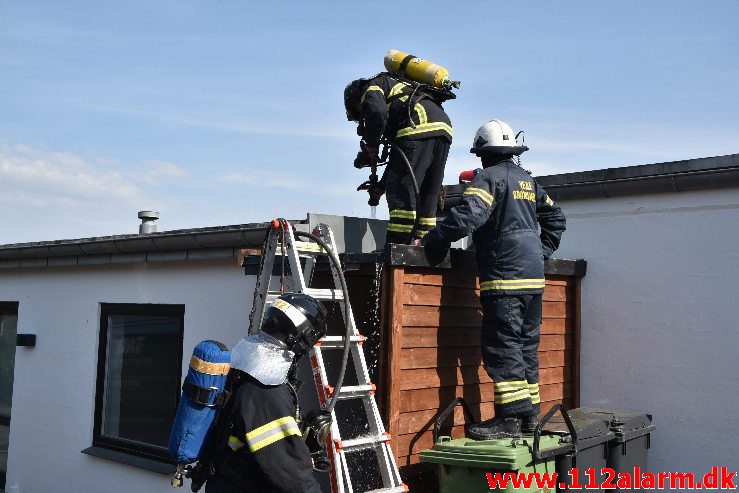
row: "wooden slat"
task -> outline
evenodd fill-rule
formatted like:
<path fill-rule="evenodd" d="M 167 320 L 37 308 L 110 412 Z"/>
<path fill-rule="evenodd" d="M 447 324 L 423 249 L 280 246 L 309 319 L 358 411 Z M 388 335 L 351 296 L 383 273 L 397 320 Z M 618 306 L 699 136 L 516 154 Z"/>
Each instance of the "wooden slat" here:
<path fill-rule="evenodd" d="M 406 289 L 404 303 L 411 305 L 436 306 L 466 306 L 475 308 L 479 308 L 480 304 L 479 299 L 479 290 L 473 289 L 468 286 L 464 287 L 414 284 L 406 284 Z M 547 285 L 543 294 L 543 300 L 558 302 L 572 301 L 571 287 L 562 285 Z"/>
<path fill-rule="evenodd" d="M 573 312 L 572 303 L 558 302 L 548 302 L 544 301 L 542 305 L 542 314 L 544 318 L 572 318 Z"/>
<path fill-rule="evenodd" d="M 482 364 L 481 353 L 479 345 L 476 347 L 440 348 L 414 348 L 402 350 L 401 364 L 403 369 L 447 367 L 454 366 L 469 366 Z"/>
<path fill-rule="evenodd" d="M 409 284 L 456 287 L 460 287 L 474 289 L 478 287 L 476 273 L 468 271 L 455 271 L 451 270 L 440 272 L 440 269 L 415 269 L 405 274 L 405 282 Z"/>
<path fill-rule="evenodd" d="M 571 349 L 572 345 L 572 339 L 570 335 L 560 334 L 547 334 L 540 336 L 539 350 L 542 351 L 558 350 Z"/>
<path fill-rule="evenodd" d="M 425 285 L 406 284 L 405 289 L 404 303 L 408 305 L 437 306 L 469 307 L 478 309 L 481 307 L 479 298 L 475 290 L 467 288 L 462 288 L 445 286 Z"/>
<path fill-rule="evenodd" d="M 572 351 L 568 350 L 560 351 L 555 350 L 553 351 L 539 351 L 538 355 L 539 357 L 539 368 L 545 368 L 567 366 L 571 364 L 573 355 Z"/>
<path fill-rule="evenodd" d="M 433 428 L 436 420 L 443 409 L 430 409 L 426 410 L 401 414 L 401 424 L 398 430 L 398 434 L 411 434 Z M 482 419 L 487 419 L 493 415 L 493 401 L 488 402 L 473 404 L 468 403 L 473 416 L 474 421 L 480 421 L 482 415 Z M 445 423 L 446 426 L 453 425 L 463 425 L 468 422 L 465 417 L 463 410 L 461 406 L 457 406 L 454 411 L 454 417 L 450 416 Z"/>
<path fill-rule="evenodd" d="M 480 325 L 473 325 L 464 327 L 448 326 L 440 327 L 403 327 L 401 346 L 405 349 L 427 347 L 431 348 L 440 347 L 461 347 L 480 346 Z M 543 319 L 540 331 L 542 335 L 571 334 L 573 326 L 573 319 Z"/>
<path fill-rule="evenodd" d="M 462 307 L 447 307 L 405 306 L 403 312 L 403 325 L 407 327 L 416 327 L 461 326 L 467 327 L 468 326 L 480 327 L 482 319 L 481 311 L 471 309 Z"/>
<path fill-rule="evenodd" d="M 411 268 L 405 272 L 405 282 L 409 284 L 444 286 L 456 287 L 479 288 L 476 272 L 470 271 L 457 271 L 453 270 L 441 271 L 438 269 Z M 571 286 L 575 283 L 572 278 L 565 276 L 546 276 L 546 285 L 559 286 Z"/>
<path fill-rule="evenodd" d="M 475 326 L 459 327 L 404 327 L 402 334 L 402 348 L 435 348 L 440 346 L 445 348 L 452 347 L 467 347 L 480 345 L 480 325 Z"/>
<path fill-rule="evenodd" d="M 404 307 L 402 303 L 404 283 L 404 270 L 400 268 L 392 268 L 390 275 L 390 290 L 389 299 L 390 305 L 389 320 L 390 324 L 389 337 L 387 348 L 389 365 L 386 382 L 388 393 L 387 405 L 388 431 L 392 435 L 398 427 L 401 403 L 401 387 L 397 383 L 401 376 L 401 343 L 402 323 Z M 398 443 L 396 442 L 391 445 L 396 456 L 398 455 Z"/>
<path fill-rule="evenodd" d="M 547 284 L 545 287 L 544 292 L 542 297 L 543 301 L 572 301 L 571 287 L 558 285 Z"/>
<path fill-rule="evenodd" d="M 564 319 L 544 318 L 540 327 L 541 334 L 567 334 L 573 332 L 573 319 Z"/>
<path fill-rule="evenodd" d="M 405 413 L 409 412 L 433 409 L 438 410 L 448 405 L 457 396 L 463 397 L 467 403 L 471 405 L 486 401 L 492 400 L 493 390 L 493 382 L 480 383 L 473 384 L 435 388 L 419 389 L 403 391 L 401 399 L 401 412 Z"/>
<path fill-rule="evenodd" d="M 401 349 L 401 369 L 410 369 L 483 365 L 482 357 L 479 345 L 470 347 L 415 348 Z M 564 366 L 568 363 L 563 348 L 569 349 L 571 345 L 571 338 L 563 335 L 547 335 L 541 337 L 540 352 L 540 367 Z"/>
<path fill-rule="evenodd" d="M 470 406 L 493 401 L 494 391 L 493 382 L 488 383 L 465 385 L 461 386 L 410 390 L 402 392 L 401 397 L 401 420 L 405 419 L 405 413 L 431 410 L 438 411 L 446 407 L 456 397 L 463 397 Z M 545 401 L 570 396 L 571 392 L 571 386 L 569 382 L 546 384 L 540 384 L 540 394 Z"/>
<path fill-rule="evenodd" d="M 564 276 L 546 276 L 546 284 L 552 285 L 569 286 L 573 286 L 574 282 L 572 277 Z"/>
<path fill-rule="evenodd" d="M 404 307 L 403 314 L 403 325 L 409 327 L 423 327 L 468 326 L 481 326 L 482 312 L 468 307 L 452 307 L 418 306 L 409 305 Z M 572 304 L 563 302 L 543 302 L 543 318 L 571 318 L 573 313 Z"/>
<path fill-rule="evenodd" d="M 400 381 L 394 380 L 393 385 L 405 390 L 425 388 L 434 388 L 446 386 L 456 386 L 462 384 L 485 383 L 491 380 L 482 366 L 468 366 L 466 367 L 454 367 L 423 369 L 415 369 L 403 370 L 400 376 Z M 540 380 L 542 384 L 565 382 L 565 367 L 540 368 Z M 570 372 L 568 366 L 566 371 Z M 569 372 L 566 377 L 569 379 Z"/>

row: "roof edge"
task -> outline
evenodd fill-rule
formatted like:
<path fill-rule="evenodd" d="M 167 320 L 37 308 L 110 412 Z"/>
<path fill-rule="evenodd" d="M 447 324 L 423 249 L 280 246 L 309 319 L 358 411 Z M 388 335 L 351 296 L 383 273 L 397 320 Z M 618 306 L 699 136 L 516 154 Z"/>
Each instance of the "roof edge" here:
<path fill-rule="evenodd" d="M 630 195 L 650 193 L 692 191 L 739 186 L 739 154 L 728 155 L 616 168 L 542 176 L 536 178 L 538 183 L 545 188 L 550 196 L 557 201 Z"/>

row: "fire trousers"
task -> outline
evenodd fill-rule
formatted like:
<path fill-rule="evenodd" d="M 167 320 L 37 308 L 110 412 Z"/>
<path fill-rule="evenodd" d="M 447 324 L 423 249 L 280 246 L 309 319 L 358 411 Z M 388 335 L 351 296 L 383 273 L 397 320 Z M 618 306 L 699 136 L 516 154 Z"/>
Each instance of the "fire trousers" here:
<path fill-rule="evenodd" d="M 534 295 L 506 295 L 482 297 L 483 317 L 481 336 L 482 353 L 486 371 L 494 382 L 494 397 L 495 415 L 499 417 L 530 416 L 539 414 L 540 410 L 538 350 L 542 312 L 542 294 Z"/>
<path fill-rule="evenodd" d="M 433 137 L 420 140 L 402 140 L 394 142 L 384 179 L 389 211 L 389 219 L 386 243 L 410 244 L 414 238 L 421 238 L 436 225 L 436 214 L 439 195 L 443 179 L 445 166 L 450 146 L 449 141 L 443 137 Z M 417 203 L 415 188 L 408 167 L 398 150 L 402 150 L 410 163 L 420 191 L 419 195 L 420 203 Z"/>

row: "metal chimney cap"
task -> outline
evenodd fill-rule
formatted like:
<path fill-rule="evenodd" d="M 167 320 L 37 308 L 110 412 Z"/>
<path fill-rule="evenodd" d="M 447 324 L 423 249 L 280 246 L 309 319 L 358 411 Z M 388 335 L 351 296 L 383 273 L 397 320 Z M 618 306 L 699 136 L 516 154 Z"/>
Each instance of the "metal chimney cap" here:
<path fill-rule="evenodd" d="M 159 219 L 160 215 L 160 213 L 155 211 L 139 211 L 138 214 L 138 218 L 144 220 L 155 220 Z"/>

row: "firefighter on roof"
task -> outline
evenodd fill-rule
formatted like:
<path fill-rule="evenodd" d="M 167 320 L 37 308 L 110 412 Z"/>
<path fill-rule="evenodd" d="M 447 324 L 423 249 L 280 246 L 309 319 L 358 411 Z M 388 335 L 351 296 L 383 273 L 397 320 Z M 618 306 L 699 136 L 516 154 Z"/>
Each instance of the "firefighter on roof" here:
<path fill-rule="evenodd" d="M 539 384 L 538 349 L 544 285 L 544 263 L 558 247 L 565 227 L 565 218 L 561 210 L 531 176 L 512 159 L 526 151 L 527 147 L 517 145 L 516 136 L 508 125 L 498 120 L 491 120 L 477 131 L 471 151 L 481 157 L 483 167 L 463 194 L 463 201 L 433 230 L 426 235 L 422 242 L 430 256 L 437 258 L 449 248 L 450 243 L 472 234 L 476 249 L 480 280 L 480 295 L 483 312 L 481 340 L 485 368 L 494 382 L 495 418 L 469 427 L 470 436 L 480 439 L 506 438 L 520 435 L 519 418 L 524 433 L 532 432 L 537 424 L 540 405 Z"/>
<path fill-rule="evenodd" d="M 416 238 L 421 238 L 436 225 L 437 205 L 449 149 L 453 133 L 450 120 L 441 105 L 445 93 L 429 87 L 420 86 L 391 73 L 382 73 L 371 79 L 359 79 L 352 82 L 345 89 L 344 97 L 347 119 L 359 123 L 358 132 L 364 143 L 362 151 L 355 162 L 356 167 L 371 166 L 379 161 L 379 144 L 384 140 L 392 145 L 388 164 L 383 178 L 370 194 L 375 200 L 386 192 L 389 211 L 389 220 L 386 243 L 410 244 Z M 419 188 L 417 197 L 414 183 L 408 168 L 409 163 Z"/>
<path fill-rule="evenodd" d="M 269 492 L 289 493 L 294 492 L 320 493 L 321 489 L 314 477 L 310 451 L 303 438 L 307 424 L 302 422 L 297 402 L 296 385 L 292 377 L 297 360 L 308 352 L 325 333 L 325 309 L 318 301 L 304 294 L 288 294 L 280 297 L 267 309 L 260 332 L 242 339 L 232 350 L 231 366 L 236 378 L 228 417 L 225 424 L 228 430 L 228 443 L 224 444 L 215 463 L 216 474 L 206 482 L 206 493 Z M 330 421 L 323 420 L 321 425 L 328 425 Z"/>

